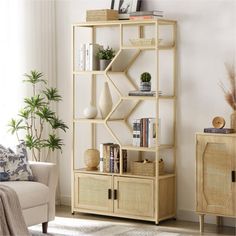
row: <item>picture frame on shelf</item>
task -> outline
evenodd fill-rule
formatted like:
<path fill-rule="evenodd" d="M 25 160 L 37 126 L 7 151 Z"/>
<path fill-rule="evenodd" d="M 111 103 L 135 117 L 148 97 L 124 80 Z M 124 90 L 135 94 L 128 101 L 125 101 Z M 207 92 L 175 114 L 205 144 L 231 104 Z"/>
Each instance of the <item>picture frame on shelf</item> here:
<path fill-rule="evenodd" d="M 118 10 L 119 15 L 119 19 L 129 19 L 129 13 L 133 12 L 140 11 L 141 5 L 141 0 L 111 0 L 111 9 L 116 10 Z"/>

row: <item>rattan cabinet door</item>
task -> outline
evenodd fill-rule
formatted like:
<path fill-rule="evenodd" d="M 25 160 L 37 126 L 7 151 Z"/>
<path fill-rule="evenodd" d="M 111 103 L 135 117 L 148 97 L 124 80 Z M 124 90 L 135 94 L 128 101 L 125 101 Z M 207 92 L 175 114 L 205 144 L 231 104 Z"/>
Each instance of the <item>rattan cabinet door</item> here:
<path fill-rule="evenodd" d="M 212 213 L 218 215 L 232 216 L 235 214 L 234 209 L 234 202 L 236 197 L 233 189 L 235 184 L 232 180 L 232 172 L 234 167 L 234 163 L 236 152 L 235 153 L 236 146 L 234 137 L 227 136 L 211 135 L 198 135 L 197 138 L 197 204 L 197 212 Z"/>
<path fill-rule="evenodd" d="M 110 176 L 94 175 L 78 173 L 75 173 L 75 207 L 79 209 L 85 209 L 99 211 L 107 212 L 111 212 L 113 209 L 113 201 L 110 195 L 109 190 L 111 193 L 112 189 L 112 177 Z"/>
<path fill-rule="evenodd" d="M 131 215 L 135 216 L 150 217 L 154 217 L 154 185 L 153 180 L 149 179 L 141 179 L 121 177 L 114 177 L 114 213 L 119 214 L 126 216 L 130 216 Z"/>

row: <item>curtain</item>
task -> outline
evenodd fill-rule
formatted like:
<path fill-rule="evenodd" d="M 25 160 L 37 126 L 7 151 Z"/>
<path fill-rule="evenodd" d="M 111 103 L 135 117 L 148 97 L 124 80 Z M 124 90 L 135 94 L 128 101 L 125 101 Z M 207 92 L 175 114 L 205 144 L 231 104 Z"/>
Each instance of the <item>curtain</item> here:
<path fill-rule="evenodd" d="M 16 138 L 11 135 L 8 131 L 7 123 L 12 118 L 16 118 L 17 114 L 23 103 L 23 98 L 31 92 L 25 83 L 22 83 L 24 73 L 27 73 L 32 70 L 42 71 L 50 86 L 56 87 L 56 74 L 55 27 L 55 1 L 51 0 L 1 0 L 0 3 L 0 79 L 0 106 L 1 110 L 0 121 L 0 144 L 3 144 L 7 146 L 13 146 L 16 142 Z"/>

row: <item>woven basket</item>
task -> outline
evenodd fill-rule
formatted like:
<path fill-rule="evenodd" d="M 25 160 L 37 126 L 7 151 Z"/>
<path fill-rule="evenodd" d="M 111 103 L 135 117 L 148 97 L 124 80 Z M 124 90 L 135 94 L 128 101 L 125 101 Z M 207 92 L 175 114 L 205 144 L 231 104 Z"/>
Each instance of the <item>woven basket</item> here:
<path fill-rule="evenodd" d="M 131 174 L 135 175 L 148 176 L 155 176 L 155 169 L 156 163 L 154 162 L 148 162 L 138 161 L 134 161 L 132 162 L 131 163 Z M 164 163 L 163 161 L 159 161 L 159 175 L 165 174 L 164 173 Z"/>

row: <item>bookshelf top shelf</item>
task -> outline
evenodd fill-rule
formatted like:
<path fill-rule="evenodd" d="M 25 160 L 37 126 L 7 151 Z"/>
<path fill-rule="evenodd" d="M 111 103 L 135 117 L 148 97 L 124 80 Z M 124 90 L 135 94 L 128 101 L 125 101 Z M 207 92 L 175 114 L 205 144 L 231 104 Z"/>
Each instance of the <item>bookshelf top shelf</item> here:
<path fill-rule="evenodd" d="M 154 19 L 136 20 L 117 20 L 105 21 L 101 21 L 81 22 L 73 24 L 73 27 L 101 27 L 111 26 L 130 25 L 146 25 L 150 24 L 169 25 L 173 25 L 177 23 L 177 21 L 176 20 L 166 19 L 162 18 L 164 19 Z"/>

